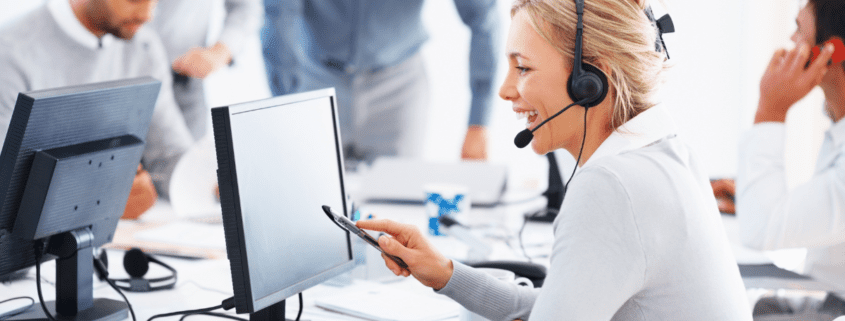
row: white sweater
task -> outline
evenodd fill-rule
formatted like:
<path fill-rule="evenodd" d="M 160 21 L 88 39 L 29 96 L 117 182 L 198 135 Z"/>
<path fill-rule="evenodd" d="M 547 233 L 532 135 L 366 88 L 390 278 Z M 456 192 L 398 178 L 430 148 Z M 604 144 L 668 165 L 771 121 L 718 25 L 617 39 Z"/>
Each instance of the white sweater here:
<path fill-rule="evenodd" d="M 471 310 L 493 320 L 531 319 L 544 320 L 751 320 L 751 313 L 739 272 L 728 243 L 708 180 L 692 152 L 675 134 L 671 117 L 657 106 L 637 116 L 611 135 L 577 173 L 572 182 L 554 226 L 555 239 L 549 272 L 541 290 L 522 288 L 495 279 L 456 262 L 453 277 L 439 293 L 447 295 Z"/>
<path fill-rule="evenodd" d="M 153 32 L 145 27 L 140 29 L 131 41 L 120 40 L 108 34 L 100 38 L 89 32 L 79 21 L 73 13 L 68 0 L 51 0 L 48 4 L 30 13 L 0 30 L 0 139 L 0 147 L 2 147 L 18 94 L 23 92 L 137 77 L 150 76 L 162 82 L 156 107 L 152 117 L 142 161 L 152 177 L 158 191 L 163 198 L 168 196 L 169 179 L 178 160 L 193 141 L 173 98 L 169 66 L 161 42 Z"/>

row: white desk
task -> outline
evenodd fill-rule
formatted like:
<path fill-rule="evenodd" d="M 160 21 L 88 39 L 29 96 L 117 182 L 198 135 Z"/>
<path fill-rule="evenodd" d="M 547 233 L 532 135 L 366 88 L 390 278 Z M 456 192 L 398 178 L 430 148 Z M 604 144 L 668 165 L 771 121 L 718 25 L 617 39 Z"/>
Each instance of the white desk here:
<path fill-rule="evenodd" d="M 232 285 L 228 259 L 184 259 L 162 256 L 157 257 L 178 270 L 178 282 L 174 289 L 147 293 L 125 293 L 133 306 L 138 320 L 145 320 L 156 314 L 214 306 L 232 295 Z M 475 209 L 461 219 L 465 223 L 478 226 L 478 232 L 492 237 L 484 237 L 494 244 L 491 259 L 504 259 L 525 260 L 517 242 L 512 242 L 509 247 L 502 239 L 516 234 L 522 222 L 521 213 L 544 205 L 545 199 L 536 199 L 529 202 L 503 207 Z M 448 299 L 423 286 L 413 278 L 401 278 L 393 276 L 374 249 L 367 247 L 369 264 L 356 268 L 350 275 L 385 281 L 391 287 L 422 295 Z M 376 282 L 356 279 L 350 285 L 343 287 L 319 285 L 304 292 L 305 307 L 302 320 L 361 320 L 317 308 L 314 301 L 319 298 L 372 285 L 366 282 Z M 416 225 L 425 233 L 428 220 L 421 205 L 403 205 L 369 204 L 361 209 L 379 217 Z M 548 253 L 551 247 L 552 237 L 550 224 L 528 223 L 523 234 L 528 253 Z M 0 285 L 0 299 L 15 296 L 31 296 L 37 300 L 34 268 L 28 279 Z M 433 244 L 447 256 L 460 259 L 466 255 L 467 247 L 450 236 L 431 237 Z M 45 300 L 55 300 L 55 290 L 51 283 L 55 280 L 55 260 L 42 264 L 42 287 Z M 160 202 L 149 212 L 143 215 L 141 222 L 152 222 L 168 220 L 175 216 L 167 202 Z M 122 265 L 123 251 L 109 250 L 110 273 L 113 278 L 127 277 Z M 121 297 L 106 284 L 95 279 L 94 298 L 109 298 L 122 301 Z M 298 310 L 298 299 L 293 297 L 286 302 L 288 318 L 294 319 Z M 166 276 L 169 272 L 152 263 L 146 277 Z M 193 316 L 192 320 L 213 319 L 206 316 Z M 536 261 L 540 263 L 548 262 L 547 256 Z M 134 222 L 121 222 L 121 224 L 137 224 Z"/>

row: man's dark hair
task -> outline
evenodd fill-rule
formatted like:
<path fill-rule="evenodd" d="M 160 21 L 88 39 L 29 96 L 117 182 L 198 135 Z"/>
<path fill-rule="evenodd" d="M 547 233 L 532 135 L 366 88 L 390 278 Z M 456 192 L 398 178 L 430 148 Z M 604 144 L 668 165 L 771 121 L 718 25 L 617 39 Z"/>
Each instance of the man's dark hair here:
<path fill-rule="evenodd" d="M 845 0 L 809 0 L 809 5 L 811 5 L 815 14 L 816 34 L 815 44 L 820 44 L 835 36 L 845 40 Z M 845 68 L 845 62 L 842 67 Z"/>

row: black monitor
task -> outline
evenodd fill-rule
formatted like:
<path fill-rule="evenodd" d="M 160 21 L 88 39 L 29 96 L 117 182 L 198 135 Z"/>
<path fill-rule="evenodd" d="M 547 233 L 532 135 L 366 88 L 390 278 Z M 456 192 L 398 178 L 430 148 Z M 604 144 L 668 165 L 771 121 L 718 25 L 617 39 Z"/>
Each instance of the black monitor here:
<path fill-rule="evenodd" d="M 119 219 L 124 211 L 134 176 L 143 153 L 144 144 L 161 83 L 151 77 L 139 78 L 19 93 L 0 156 L 0 277 L 36 265 L 36 249 L 41 249 L 42 260 L 57 258 L 56 279 L 56 300 L 47 304 L 52 313 L 64 320 L 111 320 L 127 318 L 126 302 L 107 299 L 93 299 L 93 248 L 111 241 Z M 29 320 L 46 318 L 39 307 L 15 318 Z"/>
<path fill-rule="evenodd" d="M 349 234 L 336 226 L 322 213 L 321 205 L 327 205 L 348 217 L 343 179 L 344 171 L 334 89 L 325 89 L 212 109 L 212 121 L 217 154 L 219 187 L 228 258 L 230 262 L 236 308 L 237 313 L 250 313 L 251 320 L 284 320 L 284 299 L 351 269 L 354 265 Z"/>

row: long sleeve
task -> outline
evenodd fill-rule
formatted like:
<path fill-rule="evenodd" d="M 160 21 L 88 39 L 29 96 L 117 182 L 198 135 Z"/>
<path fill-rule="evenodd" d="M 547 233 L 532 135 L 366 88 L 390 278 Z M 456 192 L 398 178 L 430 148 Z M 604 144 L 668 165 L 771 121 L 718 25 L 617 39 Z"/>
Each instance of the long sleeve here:
<path fill-rule="evenodd" d="M 499 35 L 499 20 L 495 0 L 455 0 L 455 4 L 462 20 L 471 30 L 471 38 L 469 64 L 470 64 L 469 76 L 472 95 L 469 124 L 485 126 L 490 122 L 490 106 L 492 102 L 495 85 L 494 81 L 498 59 Z"/>
<path fill-rule="evenodd" d="M 539 289 L 530 288 L 499 280 L 481 271 L 472 268 L 455 261 L 453 261 L 454 270 L 451 278 L 445 287 L 436 292 L 451 298 L 469 310 L 492 320 L 503 320 L 526 319 L 539 293 Z"/>
<path fill-rule="evenodd" d="M 601 168 L 590 168 L 582 171 L 573 183 L 572 188 L 554 225 L 555 241 L 553 246 L 550 267 L 541 291 L 527 290 L 497 280 L 489 276 L 456 263 L 453 275 L 445 287 L 438 292 L 448 296 L 472 311 L 493 320 L 531 319 L 536 320 L 557 320 L 563 318 L 571 320 L 611 320 L 621 307 L 643 287 L 646 277 L 646 258 L 628 194 L 616 176 Z"/>
<path fill-rule="evenodd" d="M 221 34 L 218 40 L 226 45 L 231 52 L 234 58 L 242 51 L 244 40 L 252 36 L 258 35 L 260 29 L 263 21 L 263 11 L 260 0 L 225 0 L 226 16 Z"/>
<path fill-rule="evenodd" d="M 261 32 L 262 49 L 268 81 L 273 96 L 277 96 L 297 92 L 300 84 L 295 72 L 303 62 L 299 61 L 300 57 L 304 57 L 304 41 L 294 43 L 294 39 L 306 39 L 307 34 L 303 28 L 305 24 L 302 17 L 304 6 L 303 0 L 280 0 L 278 1 L 265 1 L 264 14 L 265 14 L 264 25 Z"/>
<path fill-rule="evenodd" d="M 764 123 L 755 125 L 740 141 L 739 162 L 737 181 L 737 213 L 743 243 L 749 247 L 765 250 L 794 247 L 813 247 L 833 245 L 845 242 L 845 177 L 845 160 L 841 146 L 837 147 L 832 141 L 829 131 L 823 146 L 820 160 L 813 177 L 807 182 L 791 190 L 787 188 L 784 160 L 784 149 L 786 130 L 784 124 Z"/>
<path fill-rule="evenodd" d="M 192 144 L 193 140 L 175 100 L 172 87 L 172 78 L 169 74 L 169 64 L 162 45 L 158 39 L 150 42 L 150 50 L 151 76 L 162 82 L 157 102 L 150 125 L 142 158 L 143 167 L 149 171 L 160 197 L 169 199 L 169 184 L 174 169 L 179 160 Z"/>
<path fill-rule="evenodd" d="M 0 46 L 8 46 L 6 50 L 0 51 L 0 89 L 0 119 L 0 151 L 2 149 L 12 116 L 18 95 L 18 91 L 24 91 L 27 87 L 23 72 L 18 69 L 17 64 L 13 62 L 12 44 L 4 43 L 6 41 L 0 40 Z"/>

